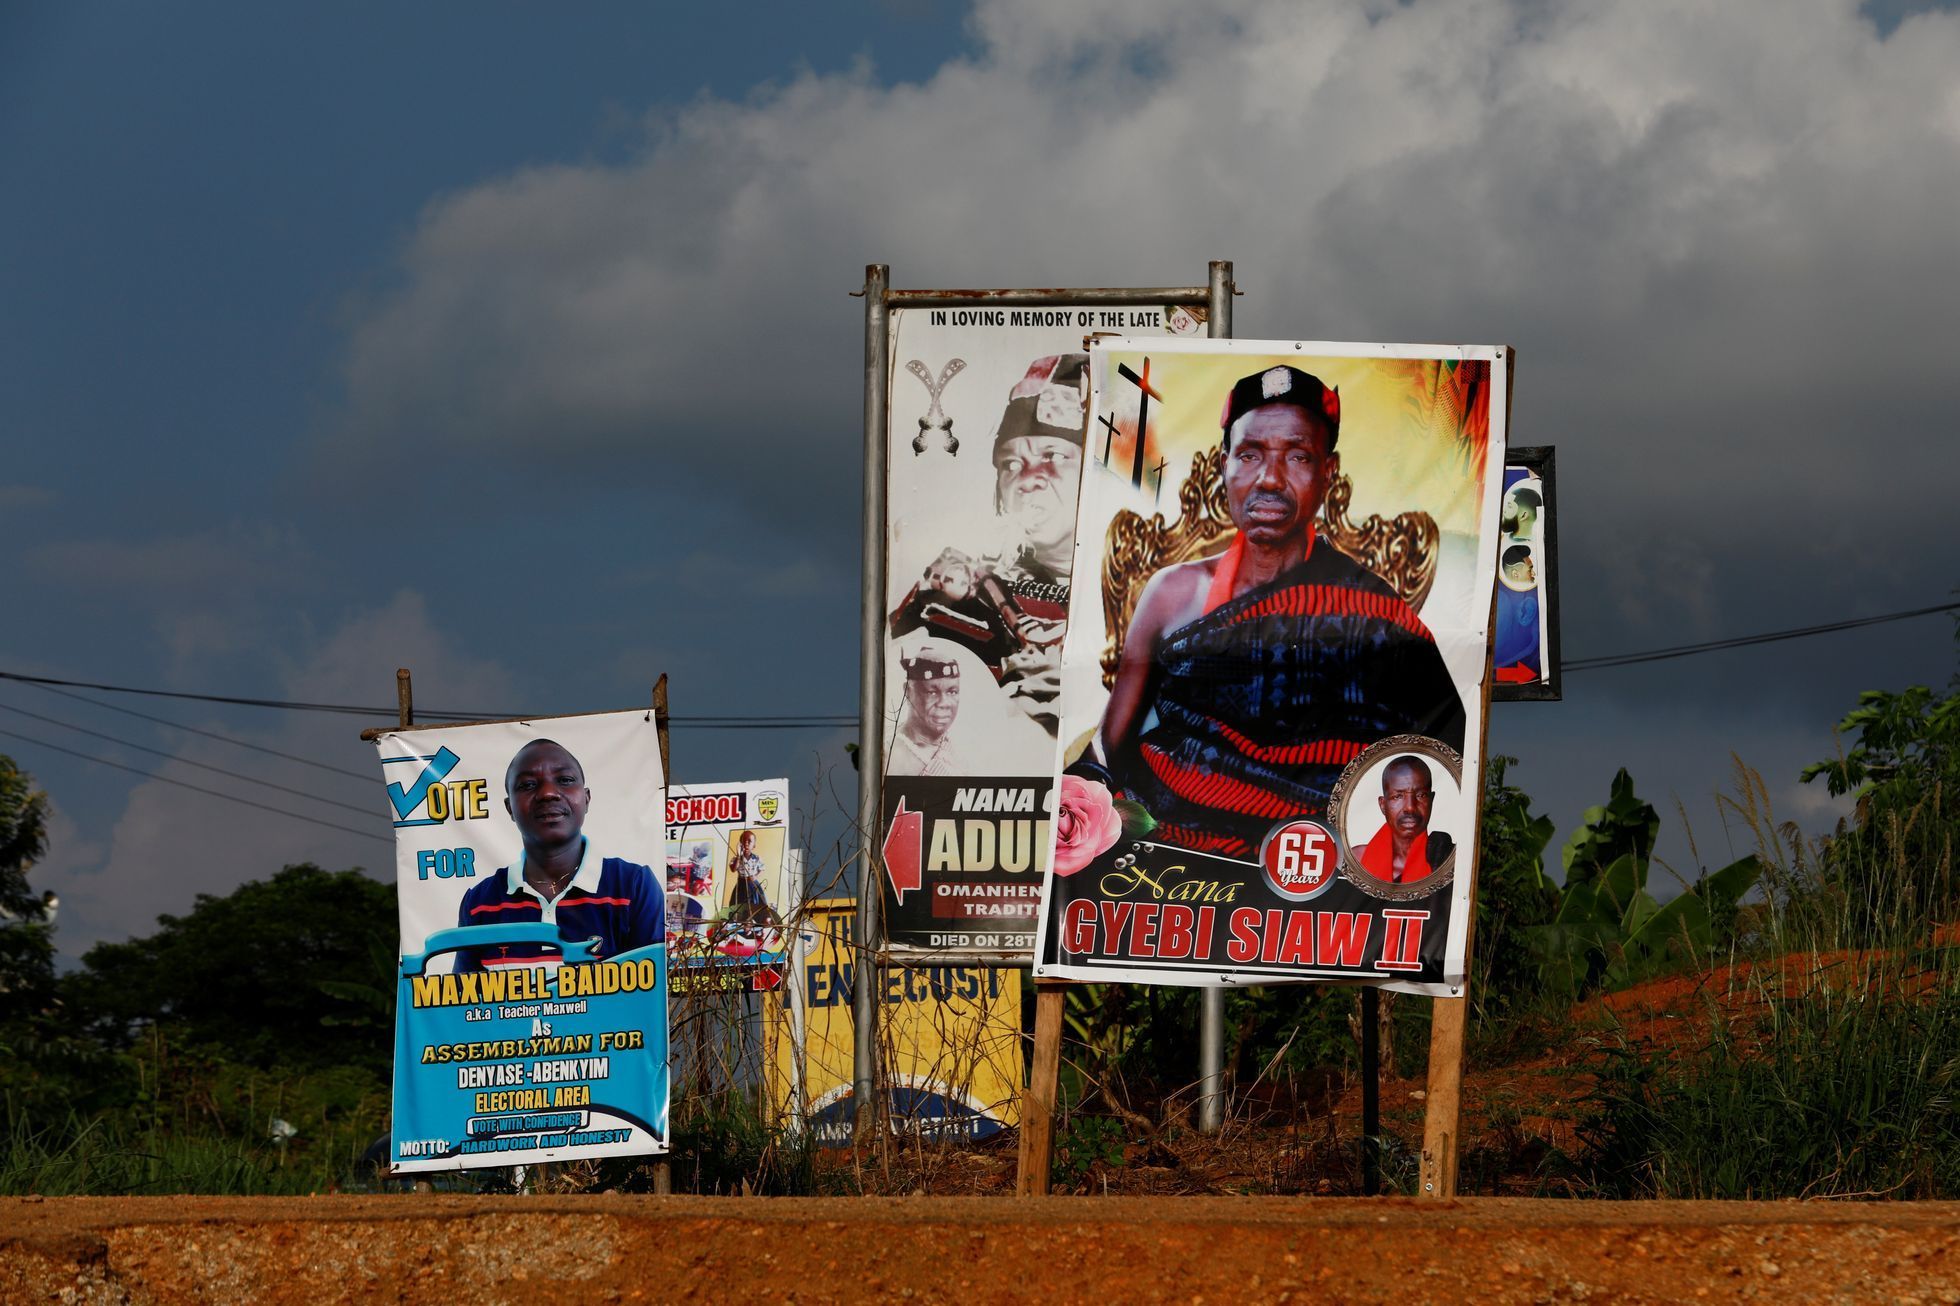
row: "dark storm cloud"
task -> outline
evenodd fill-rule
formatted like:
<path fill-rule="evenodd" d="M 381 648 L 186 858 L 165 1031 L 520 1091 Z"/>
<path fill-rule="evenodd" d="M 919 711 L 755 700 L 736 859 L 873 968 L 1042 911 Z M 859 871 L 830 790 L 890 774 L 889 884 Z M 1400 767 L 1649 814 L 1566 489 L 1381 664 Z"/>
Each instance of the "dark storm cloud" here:
<path fill-rule="evenodd" d="M 1195 281 L 1209 256 L 1237 260 L 1240 335 L 1504 342 L 1519 348 L 1515 439 L 1559 446 L 1567 654 L 1609 653 L 1932 603 L 1955 583 L 1945 505 L 1960 466 L 1951 437 L 1950 291 L 1959 282 L 1960 18 L 1948 11 L 1867 14 L 1849 0 L 1742 0 L 1726 5 L 1623 3 L 1043 3 L 999 0 L 974 11 L 978 53 L 884 87 L 867 74 L 808 76 L 744 102 L 709 99 L 651 121 L 638 156 L 617 165 L 532 169 L 437 201 L 402 252 L 397 288 L 356 319 L 335 438 L 341 450 L 408 449 L 554 475 L 552 449 L 573 450 L 614 476 L 730 497 L 734 461 L 778 536 L 720 537 L 714 548 L 751 567 L 786 539 L 846 558 L 856 538 L 859 318 L 850 290 L 868 259 L 890 261 L 901 286 Z M 1494 728 L 1573 762 L 1551 783 L 1602 795 L 1614 752 L 1672 758 L 1689 794 L 1721 781 L 1735 745 L 1787 783 L 1863 686 L 1942 678 L 1952 659 L 1944 628 L 1920 622 L 1869 636 L 1574 679 L 1571 702 Z"/>

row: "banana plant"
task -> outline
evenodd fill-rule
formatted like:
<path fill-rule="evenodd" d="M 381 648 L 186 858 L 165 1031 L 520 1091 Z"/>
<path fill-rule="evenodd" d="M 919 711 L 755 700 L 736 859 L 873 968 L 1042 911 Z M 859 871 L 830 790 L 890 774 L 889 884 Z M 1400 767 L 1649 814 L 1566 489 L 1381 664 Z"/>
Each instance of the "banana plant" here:
<path fill-rule="evenodd" d="M 1621 988 L 1650 976 L 1675 957 L 1709 951 L 1715 944 L 1715 922 L 1732 920 L 1735 907 L 1761 877 L 1762 867 L 1753 854 L 1706 875 L 1665 904 L 1647 890 L 1658 813 L 1634 795 L 1631 778 L 1623 768 L 1615 778 L 1609 803 L 1587 810 L 1585 822 L 1563 851 L 1567 880 L 1555 920 L 1532 931 L 1532 942 L 1546 986 L 1573 998 L 1596 988 Z"/>

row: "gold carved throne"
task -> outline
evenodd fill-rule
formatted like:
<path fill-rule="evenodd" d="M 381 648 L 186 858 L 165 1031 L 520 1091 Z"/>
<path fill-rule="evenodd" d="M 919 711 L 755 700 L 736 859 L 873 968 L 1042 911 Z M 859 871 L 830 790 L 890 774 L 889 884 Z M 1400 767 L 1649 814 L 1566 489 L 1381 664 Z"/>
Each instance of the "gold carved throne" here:
<path fill-rule="evenodd" d="M 1222 478 L 1222 448 L 1214 447 L 1196 455 L 1179 491 L 1180 516 L 1168 524 L 1160 513 L 1147 518 L 1126 509 L 1117 514 L 1108 527 L 1102 577 L 1106 639 L 1101 661 L 1104 686 L 1113 685 L 1122 641 L 1145 583 L 1162 567 L 1224 552 L 1233 531 Z M 1334 475 L 1316 527 L 1321 537 L 1387 582 L 1403 600 L 1418 610 L 1434 585 L 1441 533 L 1433 517 L 1425 512 L 1406 512 L 1388 521 L 1376 513 L 1357 525 L 1348 516 L 1354 488 L 1344 472 Z"/>

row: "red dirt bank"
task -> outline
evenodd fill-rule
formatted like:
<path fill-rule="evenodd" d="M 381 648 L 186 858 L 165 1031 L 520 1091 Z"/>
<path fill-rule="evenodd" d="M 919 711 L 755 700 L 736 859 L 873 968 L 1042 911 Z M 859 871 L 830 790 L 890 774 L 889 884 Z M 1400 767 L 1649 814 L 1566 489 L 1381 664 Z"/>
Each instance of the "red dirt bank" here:
<path fill-rule="evenodd" d="M 403 1196 L 278 1199 L 0 1199 L 0 1301 L 265 1303 L 625 1301 L 754 1300 L 816 1302 L 904 1299 L 960 1302 L 1305 1301 L 1630 1301 L 1759 1300 L 1960 1302 L 1960 1203 L 1892 1204 L 1587 1203 L 1492 1198 L 1448 1203 L 1293 1199 L 895 1199 L 503 1198 Z"/>

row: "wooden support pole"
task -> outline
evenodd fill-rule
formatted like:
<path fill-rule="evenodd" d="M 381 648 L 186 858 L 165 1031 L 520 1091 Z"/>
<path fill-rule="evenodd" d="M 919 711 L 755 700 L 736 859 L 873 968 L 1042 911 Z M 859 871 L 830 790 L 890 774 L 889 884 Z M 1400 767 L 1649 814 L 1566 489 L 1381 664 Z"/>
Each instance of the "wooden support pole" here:
<path fill-rule="evenodd" d="M 1380 992 L 1372 986 L 1360 989 L 1360 1050 L 1362 1086 L 1361 1158 L 1362 1170 L 1362 1195 L 1372 1197 L 1380 1194 L 1379 1142 L 1380 1129 L 1379 1110 L 1379 1087 L 1380 1069 L 1379 1046 Z"/>
<path fill-rule="evenodd" d="M 653 685 L 652 698 L 662 773 L 663 786 L 670 787 L 673 783 L 671 767 L 668 677 L 663 671 Z M 653 1185 L 656 1196 L 672 1194 L 672 1163 L 664 1156 L 653 1162 Z M 669 1053 L 671 1070 L 672 1049 L 670 1044 Z"/>
<path fill-rule="evenodd" d="M 1463 1050 L 1467 996 L 1436 998 L 1433 1008 L 1428 1069 L 1424 1136 L 1417 1198 L 1448 1199 L 1455 1196 Z"/>
<path fill-rule="evenodd" d="M 398 667 L 397 674 L 398 706 L 399 728 L 406 729 L 413 725 L 412 699 L 412 685 L 410 669 Z"/>
<path fill-rule="evenodd" d="M 653 705 L 662 770 L 663 782 L 668 785 L 673 784 L 670 747 L 670 723 L 667 673 L 660 673 L 653 687 Z"/>
<path fill-rule="evenodd" d="M 1453 1199 L 1456 1194 L 1463 1058 L 1474 934 L 1477 873 L 1482 850 L 1481 831 L 1482 795 L 1479 791 L 1472 806 L 1479 826 L 1468 871 L 1468 919 L 1465 924 L 1464 981 L 1460 994 L 1433 1001 L 1425 1108 L 1425 1124 L 1417 1193 L 1419 1199 Z M 1493 650 L 1487 647 L 1482 689 L 1478 755 L 1480 767 L 1488 765 L 1488 725 L 1494 670 Z M 1496 598 L 1494 587 L 1488 629 L 1495 633 Z"/>
<path fill-rule="evenodd" d="M 1021 1103 L 1016 1196 L 1044 1196 L 1049 1193 L 1054 1121 L 1057 1102 L 1064 993 L 1063 984 L 1037 980 L 1036 985 L 1036 1008 L 1030 1081 Z"/>

